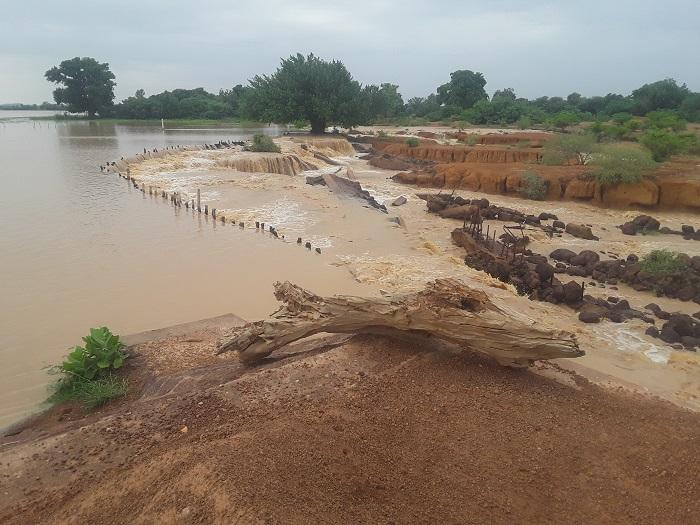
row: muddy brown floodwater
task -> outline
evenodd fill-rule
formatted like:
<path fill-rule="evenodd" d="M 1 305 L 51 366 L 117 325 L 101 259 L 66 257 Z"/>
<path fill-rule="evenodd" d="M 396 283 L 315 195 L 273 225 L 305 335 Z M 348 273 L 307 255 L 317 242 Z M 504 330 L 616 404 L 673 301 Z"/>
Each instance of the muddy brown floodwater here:
<path fill-rule="evenodd" d="M 255 132 L 279 133 L 278 128 L 252 129 L 233 128 L 165 130 L 152 126 L 125 126 L 106 123 L 31 121 L 14 112 L 0 112 L 0 274 L 2 278 L 0 314 L 0 429 L 29 413 L 47 396 L 47 385 L 51 379 L 44 367 L 59 363 L 69 347 L 78 343 L 91 326 L 107 325 L 118 333 L 130 333 L 233 312 L 250 319 L 267 316 L 276 306 L 271 284 L 276 280 L 292 280 L 326 293 L 364 293 L 364 289 L 346 270 L 332 265 L 327 257 L 291 248 L 267 235 L 223 225 L 181 211 L 129 187 L 125 180 L 99 172 L 99 164 L 148 148 L 248 138 Z"/>

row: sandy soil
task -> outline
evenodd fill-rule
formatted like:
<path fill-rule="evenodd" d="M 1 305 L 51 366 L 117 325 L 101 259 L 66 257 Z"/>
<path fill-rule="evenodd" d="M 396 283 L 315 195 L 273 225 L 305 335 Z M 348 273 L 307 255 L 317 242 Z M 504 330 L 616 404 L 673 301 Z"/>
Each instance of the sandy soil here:
<path fill-rule="evenodd" d="M 502 368 L 487 360 L 446 347 L 415 348 L 377 337 L 320 337 L 286 350 L 290 353 L 257 368 L 245 369 L 229 356 L 212 362 L 211 352 L 222 331 L 201 329 L 154 343 L 141 343 L 131 369 L 143 386 L 133 399 L 84 418 L 79 408 L 54 410 L 26 431 L 0 440 L 1 483 L 0 522 L 10 524 L 43 523 L 510 523 L 598 523 L 673 524 L 693 522 L 700 511 L 697 471 L 700 466 L 700 416 L 664 403 L 601 388 L 547 363 L 538 370 L 518 371 Z"/>

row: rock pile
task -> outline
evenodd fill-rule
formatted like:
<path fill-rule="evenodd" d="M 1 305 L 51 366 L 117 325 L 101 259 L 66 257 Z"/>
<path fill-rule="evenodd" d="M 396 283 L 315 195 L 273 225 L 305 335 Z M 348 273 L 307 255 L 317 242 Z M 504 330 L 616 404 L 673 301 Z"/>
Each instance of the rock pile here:
<path fill-rule="evenodd" d="M 659 339 L 679 349 L 683 349 L 695 351 L 700 347 L 700 321 L 686 314 L 675 313 L 671 314 L 663 310 L 656 303 L 651 303 L 644 308 L 652 312 L 657 318 L 667 321 L 662 326 L 660 330 L 655 327 L 648 327 L 646 334 Z M 700 318 L 700 312 L 694 315 Z"/>
<path fill-rule="evenodd" d="M 625 259 L 618 259 L 600 260 L 598 253 L 589 250 L 585 250 L 577 254 L 569 249 L 557 249 L 550 253 L 550 258 L 556 261 L 555 272 L 581 277 L 590 277 L 598 282 L 614 285 L 620 281 L 626 283 L 638 291 L 653 291 L 658 295 L 686 301 L 693 301 L 700 304 L 700 256 L 690 256 L 686 254 L 679 254 L 679 258 L 687 264 L 685 270 L 667 274 L 656 274 L 643 270 L 643 266 L 635 254 L 631 254 Z"/>
<path fill-rule="evenodd" d="M 656 219 L 648 215 L 639 215 L 634 219 L 619 226 L 623 234 L 632 236 L 639 233 L 644 234 L 654 234 L 654 233 L 679 235 L 688 240 L 700 240 L 700 229 L 697 229 L 691 225 L 682 225 L 680 230 L 673 230 L 667 227 L 661 227 L 660 222 Z"/>

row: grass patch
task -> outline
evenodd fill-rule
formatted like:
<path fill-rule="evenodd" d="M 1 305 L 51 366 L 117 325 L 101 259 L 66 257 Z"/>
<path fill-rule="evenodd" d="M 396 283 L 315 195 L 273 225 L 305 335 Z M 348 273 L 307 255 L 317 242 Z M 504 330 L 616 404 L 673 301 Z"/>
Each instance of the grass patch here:
<path fill-rule="evenodd" d="M 410 137 L 406 139 L 406 144 L 411 148 L 419 146 L 420 142 L 420 140 L 418 138 L 414 137 Z"/>
<path fill-rule="evenodd" d="M 128 392 L 129 386 L 128 379 L 111 375 L 100 379 L 94 380 L 61 380 L 57 383 L 55 392 L 50 396 L 48 401 L 52 403 L 59 403 L 69 401 L 79 401 L 84 408 L 89 409 L 95 408 L 103 405 L 111 400 L 126 395 Z"/>
<path fill-rule="evenodd" d="M 640 262 L 641 270 L 660 277 L 667 276 L 687 271 L 688 265 L 686 261 L 680 258 L 679 254 L 668 250 L 662 249 L 660 250 L 654 250 L 644 256 Z"/>

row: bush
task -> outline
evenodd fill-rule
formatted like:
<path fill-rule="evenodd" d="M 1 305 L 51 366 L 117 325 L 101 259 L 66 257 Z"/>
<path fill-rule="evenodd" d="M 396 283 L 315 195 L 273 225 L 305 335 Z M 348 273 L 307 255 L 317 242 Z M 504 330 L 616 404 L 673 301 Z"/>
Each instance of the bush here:
<path fill-rule="evenodd" d="M 106 327 L 91 328 L 89 336 L 83 337 L 84 347 L 76 346 L 60 366 L 56 367 L 53 371 L 63 375 L 56 385 L 56 389 L 50 399 L 53 403 L 72 399 L 80 400 L 86 407 L 90 408 L 102 404 L 108 400 L 126 393 L 128 386 L 126 380 L 115 377 L 112 373 L 121 368 L 128 355 L 124 350 L 124 343 Z"/>
<path fill-rule="evenodd" d="M 653 128 L 648 130 L 640 137 L 639 142 L 649 149 L 654 160 L 658 162 L 663 162 L 673 155 L 679 153 L 684 150 L 685 143 L 682 137 L 677 134 L 661 129 Z"/>
<path fill-rule="evenodd" d="M 684 131 L 687 127 L 687 122 L 680 118 L 676 112 L 667 110 L 658 110 L 647 113 L 647 124 L 649 128 L 670 129 L 674 131 Z"/>
<path fill-rule="evenodd" d="M 410 147 L 415 147 L 419 146 L 420 142 L 420 140 L 418 138 L 414 137 L 410 137 L 406 139 L 406 144 Z"/>
<path fill-rule="evenodd" d="M 596 167 L 594 175 L 598 181 L 602 184 L 636 183 L 641 181 L 644 175 L 656 166 L 649 152 L 634 146 L 610 145 L 605 147 L 602 151 L 594 156 L 592 162 Z"/>
<path fill-rule="evenodd" d="M 661 250 L 653 250 L 642 258 L 640 262 L 641 270 L 662 277 L 686 271 L 688 268 L 686 261 L 680 258 L 679 254 L 663 249 Z"/>
<path fill-rule="evenodd" d="M 387 132 L 383 130 L 379 130 L 377 133 L 377 136 L 381 138 L 387 138 L 388 136 Z"/>
<path fill-rule="evenodd" d="M 119 369 L 128 355 L 123 351 L 124 345 L 116 335 L 112 334 L 106 326 L 99 328 L 92 328 L 88 336 L 83 337 L 84 347 L 76 346 L 61 365 L 59 369 L 69 377 L 90 380 L 97 379 L 113 370 Z"/>
<path fill-rule="evenodd" d="M 523 187 L 520 189 L 520 193 L 528 199 L 537 200 L 544 200 L 547 192 L 547 183 L 538 175 L 532 172 L 527 171 L 522 174 Z"/>
<path fill-rule="evenodd" d="M 517 120 L 516 124 L 518 128 L 522 130 L 531 128 L 533 126 L 533 122 L 531 118 L 527 115 L 523 115 Z"/>
<path fill-rule="evenodd" d="M 546 141 L 543 150 L 543 163 L 551 165 L 559 165 L 569 163 L 572 159 L 576 165 L 586 165 L 592 157 L 593 153 L 599 149 L 599 147 L 594 137 L 589 134 L 571 134 L 569 135 L 558 135 L 553 138 Z"/>
<path fill-rule="evenodd" d="M 256 152 L 271 152 L 280 153 L 281 151 L 279 147 L 274 142 L 270 136 L 262 134 L 255 134 L 253 138 L 253 143 L 249 150 Z"/>

